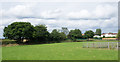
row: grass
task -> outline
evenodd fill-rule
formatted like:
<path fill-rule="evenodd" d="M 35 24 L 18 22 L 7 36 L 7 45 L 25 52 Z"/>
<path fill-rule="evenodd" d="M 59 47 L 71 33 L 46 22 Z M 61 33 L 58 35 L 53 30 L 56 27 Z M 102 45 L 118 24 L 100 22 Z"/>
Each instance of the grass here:
<path fill-rule="evenodd" d="M 11 41 L 16 41 L 14 40 L 6 39 L 2 39 L 2 42 Z"/>
<path fill-rule="evenodd" d="M 82 48 L 83 43 L 86 43 L 84 42 L 67 42 L 65 43 L 60 43 L 46 44 L 30 45 L 13 46 L 11 47 L 3 47 L 2 50 L 2 59 L 5 60 L 117 60 L 118 58 L 118 50 L 101 49 L 91 48 Z"/>

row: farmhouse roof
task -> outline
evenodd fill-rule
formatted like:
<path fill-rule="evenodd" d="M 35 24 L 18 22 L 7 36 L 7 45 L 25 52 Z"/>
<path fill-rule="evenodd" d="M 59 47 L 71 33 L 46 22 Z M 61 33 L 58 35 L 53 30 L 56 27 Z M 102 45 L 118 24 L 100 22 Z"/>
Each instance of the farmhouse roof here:
<path fill-rule="evenodd" d="M 83 33 L 82 35 L 84 35 Z"/>
<path fill-rule="evenodd" d="M 108 34 L 109 35 L 117 35 L 117 33 L 103 33 L 102 35 Z"/>

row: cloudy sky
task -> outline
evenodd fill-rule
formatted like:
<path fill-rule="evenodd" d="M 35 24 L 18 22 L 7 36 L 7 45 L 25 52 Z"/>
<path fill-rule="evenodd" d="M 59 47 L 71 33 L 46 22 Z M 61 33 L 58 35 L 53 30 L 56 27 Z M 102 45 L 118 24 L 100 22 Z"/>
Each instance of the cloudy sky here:
<path fill-rule="evenodd" d="M 53 29 L 61 29 L 61 27 L 67 27 L 69 30 L 74 29 L 80 29 L 82 32 L 83 33 L 87 30 L 91 30 L 95 31 L 95 29 L 100 28 L 103 30 L 101 31 L 105 33 L 110 32 L 117 32 L 118 28 L 118 22 L 117 18 L 118 6 L 116 2 L 83 2 L 31 2 L 33 3 L 29 2 L 30 3 L 26 2 L 2 2 L 0 6 L 0 23 L 0 37 L 3 37 L 3 31 L 2 31 L 4 27 L 14 22 L 31 22 L 32 25 L 43 24 L 44 24 L 49 28 L 47 28 L 50 33 Z"/>

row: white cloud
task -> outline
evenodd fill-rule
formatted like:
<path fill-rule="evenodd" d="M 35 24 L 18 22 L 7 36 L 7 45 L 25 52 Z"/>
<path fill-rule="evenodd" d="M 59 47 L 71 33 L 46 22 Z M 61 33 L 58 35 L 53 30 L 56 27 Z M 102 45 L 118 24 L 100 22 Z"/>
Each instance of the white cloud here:
<path fill-rule="evenodd" d="M 96 8 L 91 11 L 86 10 L 82 10 L 78 12 L 70 12 L 67 16 L 70 18 L 87 18 L 85 19 L 89 18 L 87 19 L 91 18 L 89 19 L 94 18 L 92 19 L 96 18 L 98 19 L 101 18 L 107 18 L 116 17 L 117 15 L 117 6 L 109 5 L 111 4 L 107 5 L 109 4 L 103 4 L 105 5 L 100 5 L 96 6 Z"/>
<path fill-rule="evenodd" d="M 117 17 L 114 17 L 108 20 L 104 20 L 101 24 L 101 28 L 102 27 L 106 29 L 109 29 L 116 28 L 117 30 L 118 26 L 118 22 Z"/>
<path fill-rule="evenodd" d="M 23 5 L 17 5 L 13 7 L 11 7 L 7 10 L 2 9 L 2 11 L 1 9 L 2 13 L 3 17 L 2 15 L 3 19 L 5 17 L 6 18 L 10 18 L 23 17 L 30 17 L 34 15 L 33 13 L 33 9 L 32 8 L 36 5 L 34 4 L 25 4 Z"/>
<path fill-rule="evenodd" d="M 82 10 L 79 12 L 70 12 L 67 16 L 70 18 L 87 18 L 91 17 L 91 14 L 86 10 Z"/>
<path fill-rule="evenodd" d="M 29 22 L 33 25 L 41 24 L 45 24 L 48 28 L 48 31 L 52 31 L 52 29 L 60 29 L 62 27 L 68 27 L 68 29 L 79 29 L 83 32 L 90 29 L 94 31 L 95 31 L 96 28 L 100 28 L 104 31 L 102 32 L 116 32 L 117 30 L 117 25 L 118 27 L 117 22 L 118 24 L 117 19 L 117 7 L 115 6 L 109 5 L 111 4 L 103 5 L 95 6 L 92 10 L 86 9 L 79 10 L 79 8 L 77 8 L 75 9 L 80 11 L 68 11 L 64 9 L 64 6 L 59 7 L 59 5 L 57 9 L 53 7 L 55 9 L 51 9 L 40 11 L 42 9 L 35 6 L 37 6 L 36 4 L 30 5 L 32 4 L 25 4 L 23 5 L 17 5 L 12 7 L 7 10 L 6 9 L 2 9 L 0 12 L 0 14 L 3 14 L 3 19 L 1 19 L 0 20 L 2 20 L 2 23 L 0 23 L 0 29 L 3 30 L 4 26 L 6 26 L 14 22 Z M 78 18 L 78 20 L 73 20 L 68 18 L 73 18 L 77 19 Z M 80 18 L 84 18 L 88 20 L 79 19 Z M 101 18 L 110 18 L 108 19 L 99 19 Z M 34 18 L 29 18 L 30 17 L 36 17 Z M 24 17 L 22 18 L 18 18 L 20 17 Z M 29 17 L 28 18 L 24 18 L 25 17 Z M 73 9 L 71 8 L 72 9 L 67 9 L 69 10 Z M 0 36 L 2 36 L 1 34 Z M 92 18 L 94 19 L 91 19 Z"/>
<path fill-rule="evenodd" d="M 62 9 L 58 9 L 60 8 L 50 10 L 38 11 L 42 9 L 38 8 L 35 8 L 37 5 L 38 7 L 37 3 L 32 4 L 34 5 L 29 4 L 19 5 L 17 5 L 7 10 L 2 10 L 3 16 L 4 18 L 4 16 L 9 17 L 36 17 L 41 18 L 39 17 L 46 18 L 52 18 L 56 19 L 65 18 L 87 18 L 85 19 L 90 18 L 94 18 L 92 19 L 97 18 L 106 18 L 113 17 L 117 16 L 117 6 L 111 5 L 109 4 L 99 5 L 92 9 L 94 10 L 90 11 L 88 10 L 90 9 L 85 9 L 78 11 L 67 11 L 67 13 L 64 13 L 66 12 Z"/>
<path fill-rule="evenodd" d="M 63 15 L 61 15 L 62 10 L 58 9 L 54 9 L 56 10 L 49 10 L 42 12 L 41 11 L 41 15 L 40 13 L 41 17 L 46 18 L 58 18 Z"/>
<path fill-rule="evenodd" d="M 14 16 L 28 16 L 32 15 L 32 11 L 29 10 L 31 9 L 26 6 L 22 5 L 18 5 L 16 6 L 15 7 L 10 9 L 8 12 L 9 13 Z"/>
<path fill-rule="evenodd" d="M 1 0 L 1 2 L 118 2 L 120 0 L 18 0 L 20 1 L 16 0 Z"/>
<path fill-rule="evenodd" d="M 107 5 L 98 5 L 95 10 L 94 12 L 93 10 L 94 15 L 99 18 L 108 17 L 106 18 L 110 17 L 117 16 L 117 6 L 114 6 L 106 4 Z"/>
<path fill-rule="evenodd" d="M 118 27 L 117 23 L 118 25 L 116 18 L 114 18 L 107 20 L 97 20 L 99 21 L 93 20 L 82 20 L 78 21 L 74 20 L 50 20 L 38 19 L 34 19 L 30 18 L 32 19 L 28 18 L 30 19 L 14 19 L 12 22 L 11 20 L 9 24 L 6 25 L 6 26 L 10 24 L 11 23 L 16 22 L 29 22 L 33 24 L 31 25 L 35 25 L 34 26 L 38 24 L 44 24 L 48 27 L 48 31 L 50 31 L 50 32 L 54 29 L 61 29 L 61 27 L 67 27 L 69 29 L 79 29 L 83 32 L 87 30 L 91 30 L 95 31 L 95 29 L 100 28 L 104 31 L 102 32 L 113 32 L 117 30 L 117 25 Z M 4 26 L 3 25 L 1 29 L 3 29 Z"/>

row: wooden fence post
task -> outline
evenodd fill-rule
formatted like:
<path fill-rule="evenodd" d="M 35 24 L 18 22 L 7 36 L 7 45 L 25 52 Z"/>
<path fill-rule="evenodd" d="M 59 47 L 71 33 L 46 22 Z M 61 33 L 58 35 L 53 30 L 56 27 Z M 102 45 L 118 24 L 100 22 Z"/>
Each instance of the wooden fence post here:
<path fill-rule="evenodd" d="M 88 42 L 87 44 L 87 49 L 88 47 Z"/>
<path fill-rule="evenodd" d="M 108 49 L 109 47 L 109 41 L 108 43 Z"/>
<path fill-rule="evenodd" d="M 118 42 L 117 44 L 117 50 L 118 48 Z"/>

